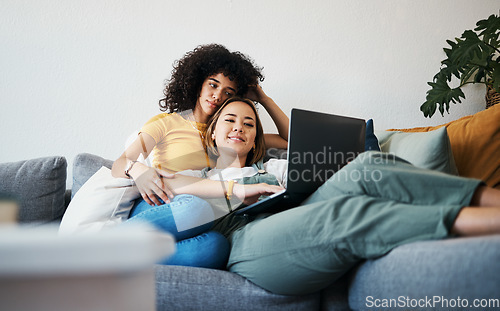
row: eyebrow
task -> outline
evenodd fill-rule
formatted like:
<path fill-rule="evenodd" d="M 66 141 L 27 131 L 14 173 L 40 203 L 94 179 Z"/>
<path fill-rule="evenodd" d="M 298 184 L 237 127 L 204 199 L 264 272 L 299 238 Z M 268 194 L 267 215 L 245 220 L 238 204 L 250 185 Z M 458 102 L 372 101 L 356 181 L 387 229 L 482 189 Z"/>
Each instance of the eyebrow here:
<path fill-rule="evenodd" d="M 224 115 L 226 116 L 230 116 L 237 117 L 237 115 L 232 113 L 228 113 Z M 247 116 L 243 118 L 248 119 L 249 119 L 253 121 L 255 121 L 254 118 L 250 117 L 251 116 Z"/>
<path fill-rule="evenodd" d="M 209 80 L 215 81 L 215 82 L 220 84 L 221 82 L 214 78 L 209 78 Z M 229 89 L 236 93 L 236 90 L 235 89 L 231 87 L 226 87 Z"/>

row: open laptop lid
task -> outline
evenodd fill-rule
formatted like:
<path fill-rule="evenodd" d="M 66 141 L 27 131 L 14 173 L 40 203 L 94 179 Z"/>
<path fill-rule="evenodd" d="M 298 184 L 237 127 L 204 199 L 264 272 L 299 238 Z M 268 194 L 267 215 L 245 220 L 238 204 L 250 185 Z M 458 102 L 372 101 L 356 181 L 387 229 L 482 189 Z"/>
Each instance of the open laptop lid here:
<path fill-rule="evenodd" d="M 360 119 L 299 109 L 294 108 L 291 112 L 290 128 L 288 150 L 288 169 L 287 188 L 288 192 L 306 196 L 311 194 L 337 171 L 356 157 L 360 153 L 364 151 L 365 139 L 365 130 L 366 124 L 364 120 Z"/>
<path fill-rule="evenodd" d="M 365 129 L 366 125 L 364 120 L 341 116 L 298 109 L 292 109 L 290 121 L 290 128 L 287 159 L 288 159 L 287 189 L 251 205 L 242 207 L 235 211 L 238 214 L 257 214 L 265 212 L 272 212 L 284 210 L 298 205 L 318 188 L 337 171 L 363 151 L 365 143 Z"/>

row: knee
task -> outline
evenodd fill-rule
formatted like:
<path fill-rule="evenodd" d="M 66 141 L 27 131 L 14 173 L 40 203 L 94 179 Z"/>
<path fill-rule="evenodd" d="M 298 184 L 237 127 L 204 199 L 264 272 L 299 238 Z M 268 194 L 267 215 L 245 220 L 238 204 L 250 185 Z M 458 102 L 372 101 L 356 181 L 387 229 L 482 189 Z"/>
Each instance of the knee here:
<path fill-rule="evenodd" d="M 210 204 L 205 200 L 193 195 L 187 194 L 179 194 L 181 195 L 176 195 L 172 200 L 172 204 L 180 204 L 184 205 L 188 204 L 192 206 L 209 207 L 210 207 Z"/>
<path fill-rule="evenodd" d="M 216 269 L 224 269 L 227 263 L 230 251 L 230 245 L 228 240 L 220 233 L 213 231 L 209 231 L 198 236 L 177 242 L 177 252 L 171 257 L 162 263 L 164 264 L 201 267 Z"/>

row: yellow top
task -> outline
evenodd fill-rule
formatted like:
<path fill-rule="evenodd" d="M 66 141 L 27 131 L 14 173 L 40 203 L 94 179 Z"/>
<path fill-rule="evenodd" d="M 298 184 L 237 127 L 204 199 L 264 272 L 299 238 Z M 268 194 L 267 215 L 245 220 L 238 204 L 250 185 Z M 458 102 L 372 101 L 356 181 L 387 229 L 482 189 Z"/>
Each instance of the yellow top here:
<path fill-rule="evenodd" d="M 162 113 L 153 117 L 142 127 L 141 132 L 149 134 L 155 140 L 156 144 L 153 150 L 154 153 L 153 166 L 173 173 L 184 170 L 191 169 L 199 170 L 210 165 L 203 143 L 203 136 L 206 128 L 206 124 L 196 122 L 187 120 L 177 113 Z"/>

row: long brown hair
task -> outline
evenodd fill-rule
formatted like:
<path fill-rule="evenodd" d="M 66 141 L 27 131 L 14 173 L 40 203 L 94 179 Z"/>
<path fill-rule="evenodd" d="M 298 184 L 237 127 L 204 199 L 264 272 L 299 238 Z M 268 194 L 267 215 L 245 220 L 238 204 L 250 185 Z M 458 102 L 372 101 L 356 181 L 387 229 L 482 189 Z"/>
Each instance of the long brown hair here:
<path fill-rule="evenodd" d="M 209 120 L 204 139 L 208 154 L 212 159 L 216 159 L 219 155 L 215 141 L 212 139 L 212 135 L 214 132 L 217 121 L 221 115 L 223 109 L 228 105 L 233 102 L 242 102 L 248 104 L 252 109 L 256 117 L 256 129 L 255 146 L 247 155 L 245 165 L 249 166 L 260 161 L 264 157 L 265 153 L 265 148 L 264 135 L 262 125 L 256 108 L 254 102 L 249 99 L 245 98 L 237 97 L 231 97 L 225 101 L 213 116 Z"/>

